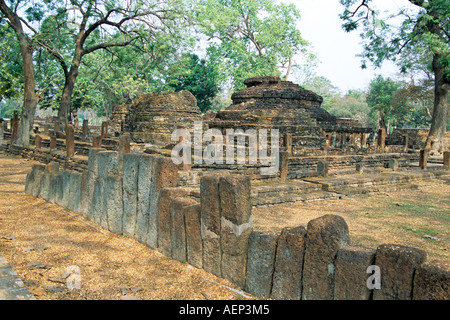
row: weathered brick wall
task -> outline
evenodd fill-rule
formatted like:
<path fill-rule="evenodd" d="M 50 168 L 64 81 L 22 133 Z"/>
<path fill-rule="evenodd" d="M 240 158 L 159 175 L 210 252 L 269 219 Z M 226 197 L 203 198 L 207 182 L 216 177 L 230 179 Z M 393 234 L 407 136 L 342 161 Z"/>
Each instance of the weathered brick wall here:
<path fill-rule="evenodd" d="M 306 227 L 286 228 L 277 233 L 264 233 L 253 230 L 253 221 L 250 198 L 250 180 L 249 176 L 224 173 L 212 173 L 203 175 L 200 180 L 200 203 L 191 197 L 188 189 L 176 187 L 178 168 L 167 158 L 157 155 L 131 153 L 123 155 L 123 161 L 119 161 L 118 152 L 93 147 L 90 151 L 87 171 L 79 172 L 65 169 L 55 162 L 44 165 L 34 165 L 26 180 L 26 193 L 63 206 L 115 233 L 133 237 L 150 248 L 158 250 L 167 256 L 205 270 L 215 275 L 228 279 L 244 290 L 259 297 L 278 299 L 305 299 L 309 300 L 332 299 L 402 299 L 450 299 L 450 270 L 426 262 L 426 253 L 420 249 L 386 243 L 376 248 L 365 248 L 350 246 L 348 227 L 344 219 L 336 215 L 326 215 L 310 221 Z M 369 290 L 367 286 L 367 267 L 377 265 L 381 272 L 381 288 Z"/>

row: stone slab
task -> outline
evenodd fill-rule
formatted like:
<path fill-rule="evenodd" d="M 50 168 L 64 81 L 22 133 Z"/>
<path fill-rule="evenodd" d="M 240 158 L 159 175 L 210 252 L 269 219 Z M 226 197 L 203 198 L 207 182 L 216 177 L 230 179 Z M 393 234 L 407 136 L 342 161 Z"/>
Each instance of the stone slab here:
<path fill-rule="evenodd" d="M 349 234 L 348 227 L 344 219 L 340 216 L 328 214 L 310 221 L 307 226 L 306 249 L 304 261 L 302 299 L 307 300 L 332 300 L 333 298 L 335 271 L 335 258 L 340 248 L 349 244 Z"/>
<path fill-rule="evenodd" d="M 375 258 L 375 264 L 380 268 L 381 274 L 381 289 L 374 291 L 373 298 L 375 300 L 409 300 L 412 298 L 413 282 L 413 277 L 416 270 L 426 259 L 426 252 L 422 250 L 413 247 L 393 244 L 383 244 L 378 246 Z"/>
<path fill-rule="evenodd" d="M 375 249 L 348 246 L 340 249 L 337 253 L 334 290 L 334 300 L 370 300 L 372 292 L 367 286 L 367 282 L 368 274 L 366 273 L 367 269 L 370 265 L 373 265 L 376 251 Z"/>
<path fill-rule="evenodd" d="M 252 232 L 249 239 L 249 245 L 247 263 L 246 278 L 245 285 L 246 291 L 256 296 L 266 298 L 270 296 L 272 285 L 272 281 L 275 263 L 275 258 L 278 238 L 279 234 L 270 233 Z"/>
<path fill-rule="evenodd" d="M 287 227 L 282 230 L 279 238 L 278 239 L 272 287 L 271 298 L 277 300 L 300 300 L 302 295 L 302 274 L 306 240 L 306 229 L 301 226 L 293 228 Z"/>

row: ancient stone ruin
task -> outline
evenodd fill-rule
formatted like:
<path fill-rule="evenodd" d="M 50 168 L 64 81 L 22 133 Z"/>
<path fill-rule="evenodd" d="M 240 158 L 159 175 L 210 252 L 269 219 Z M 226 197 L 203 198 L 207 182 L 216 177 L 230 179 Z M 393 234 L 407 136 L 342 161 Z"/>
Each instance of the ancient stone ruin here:
<path fill-rule="evenodd" d="M 188 92 L 144 94 L 129 105 L 115 106 L 111 120 L 100 126 L 91 126 L 85 121 L 82 127 L 68 125 L 64 133 L 59 132 L 54 119 L 38 120 L 34 137 L 35 147 L 24 148 L 15 143 L 17 119 L 1 127 L 3 142 L 0 147 L 3 151 L 36 160 L 43 164 L 34 165 L 26 180 L 26 193 L 67 208 L 112 232 L 129 236 L 173 259 L 185 262 L 231 281 L 239 287 L 256 296 L 277 299 L 405 299 L 450 299 L 450 271 L 427 262 L 425 250 L 385 243 L 373 249 L 354 246 L 349 242 L 349 229 L 344 219 L 335 215 L 326 215 L 310 221 L 306 227 L 284 227 L 281 232 L 262 232 L 254 229 L 253 208 L 290 203 L 343 198 L 352 195 L 413 188 L 412 182 L 433 180 L 450 181 L 450 153 L 446 151 L 442 157 L 426 157 L 420 150 L 420 144 L 411 132 L 397 132 L 387 137 L 382 130 L 374 135 L 371 128 L 365 128 L 352 119 L 338 119 L 321 108 L 322 99 L 319 95 L 276 77 L 257 77 L 245 80 L 246 88 L 233 94 L 231 106 L 214 114 L 200 115 L 194 96 Z M 249 130 L 279 130 L 278 170 L 272 175 L 261 175 L 262 162 L 205 163 L 204 161 L 176 164 L 171 160 L 171 151 L 182 139 L 175 141 L 171 137 L 174 130 L 184 128 L 191 134 L 195 131 L 194 123 L 198 123 L 201 130 L 216 129 L 223 134 L 229 129 Z M 367 268 L 375 264 L 383 270 L 382 289 L 376 290 L 367 287 Z M 246 138 L 243 148 L 247 157 L 251 147 L 250 140 Z M 201 141 L 200 150 L 207 148 L 209 142 Z"/>
<path fill-rule="evenodd" d="M 114 108 L 111 124 L 117 128 L 121 128 L 122 132 L 130 132 L 132 140 L 137 143 L 144 143 L 163 147 L 171 144 L 171 134 L 176 128 L 185 126 L 190 128 L 194 121 L 200 119 L 200 114 L 196 99 L 189 91 L 182 91 L 174 93 L 160 93 L 144 94 L 140 96 L 130 105 L 121 105 Z"/>

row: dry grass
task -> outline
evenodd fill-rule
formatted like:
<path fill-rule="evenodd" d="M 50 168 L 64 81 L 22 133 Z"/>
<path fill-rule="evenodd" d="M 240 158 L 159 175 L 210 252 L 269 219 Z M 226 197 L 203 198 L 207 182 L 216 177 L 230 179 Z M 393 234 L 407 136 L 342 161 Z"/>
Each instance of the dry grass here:
<path fill-rule="evenodd" d="M 13 267 L 30 291 L 39 299 L 121 299 L 132 298 L 169 300 L 200 299 L 222 299 L 226 300 L 243 299 L 241 295 L 234 292 L 227 287 L 238 289 L 228 281 L 216 277 L 204 271 L 191 266 L 186 263 L 181 263 L 165 257 L 156 251 L 152 250 L 132 239 L 115 235 L 103 229 L 96 230 L 85 223 L 92 224 L 81 217 L 56 205 L 51 204 L 23 193 L 25 177 L 30 168 L 32 161 L 0 155 L 0 252 Z M 81 271 L 81 289 L 68 290 L 62 277 L 69 266 L 78 266 Z M 41 263 L 40 267 L 30 266 L 30 263 Z M 7 240 L 11 234 L 16 240 Z M 46 250 L 39 250 L 42 245 Z"/>
<path fill-rule="evenodd" d="M 255 229 L 263 231 L 277 232 L 285 226 L 306 226 L 309 221 L 326 214 L 334 214 L 342 216 L 348 223 L 352 244 L 374 248 L 383 243 L 392 243 L 412 246 L 426 250 L 430 261 L 438 261 L 450 267 L 450 237 L 449 233 L 450 219 L 450 186 L 442 181 L 438 180 L 431 182 L 415 182 L 420 187 L 416 190 L 408 190 L 386 193 L 375 193 L 368 195 L 360 195 L 338 200 L 326 200 L 253 209 Z"/>

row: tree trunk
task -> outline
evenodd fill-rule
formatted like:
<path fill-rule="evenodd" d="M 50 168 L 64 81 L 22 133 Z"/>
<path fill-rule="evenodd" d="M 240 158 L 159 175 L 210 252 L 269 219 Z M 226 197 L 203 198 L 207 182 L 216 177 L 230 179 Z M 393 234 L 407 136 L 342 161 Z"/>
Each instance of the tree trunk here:
<path fill-rule="evenodd" d="M 288 78 L 290 74 L 292 67 L 292 58 L 293 57 L 289 56 L 289 60 L 287 69 L 284 79 L 284 81 L 288 81 Z"/>
<path fill-rule="evenodd" d="M 441 55 L 434 54 L 432 65 L 435 78 L 435 92 L 433 112 L 430 129 L 424 148 L 430 152 L 430 154 L 443 153 L 445 150 L 445 137 L 448 108 L 448 89 L 449 85 L 446 81 L 444 76 L 445 68 L 440 64 Z"/>
<path fill-rule="evenodd" d="M 34 120 L 34 116 L 36 111 L 37 104 L 37 100 L 35 92 L 35 86 L 34 71 L 33 60 L 32 56 L 33 52 L 32 46 L 29 44 L 27 40 L 22 37 L 20 38 L 24 39 L 20 41 L 20 45 L 23 61 L 24 83 L 24 103 L 22 109 L 22 113 L 19 133 L 18 136 L 18 143 L 26 147 L 30 145 L 30 134 L 33 127 Z"/>
<path fill-rule="evenodd" d="M 5 14 L 15 32 L 17 38 L 19 43 L 23 61 L 24 83 L 24 103 L 22 107 L 22 113 L 20 127 L 18 134 L 18 144 L 29 147 L 30 133 L 33 126 L 35 110 L 36 112 L 37 100 L 35 90 L 34 68 L 33 63 L 33 47 L 23 30 L 21 22 L 17 14 L 10 10 L 4 1 L 0 0 L 0 11 Z"/>
<path fill-rule="evenodd" d="M 69 71 L 65 80 L 65 82 L 58 112 L 58 120 L 60 125 L 60 129 L 63 133 L 69 118 L 72 106 L 72 96 L 74 87 L 78 73 L 78 64 L 73 64 Z"/>
<path fill-rule="evenodd" d="M 388 130 L 387 126 L 386 121 L 383 115 L 380 115 L 379 120 L 379 128 L 381 129 L 383 128 L 387 133 L 387 128 Z"/>

